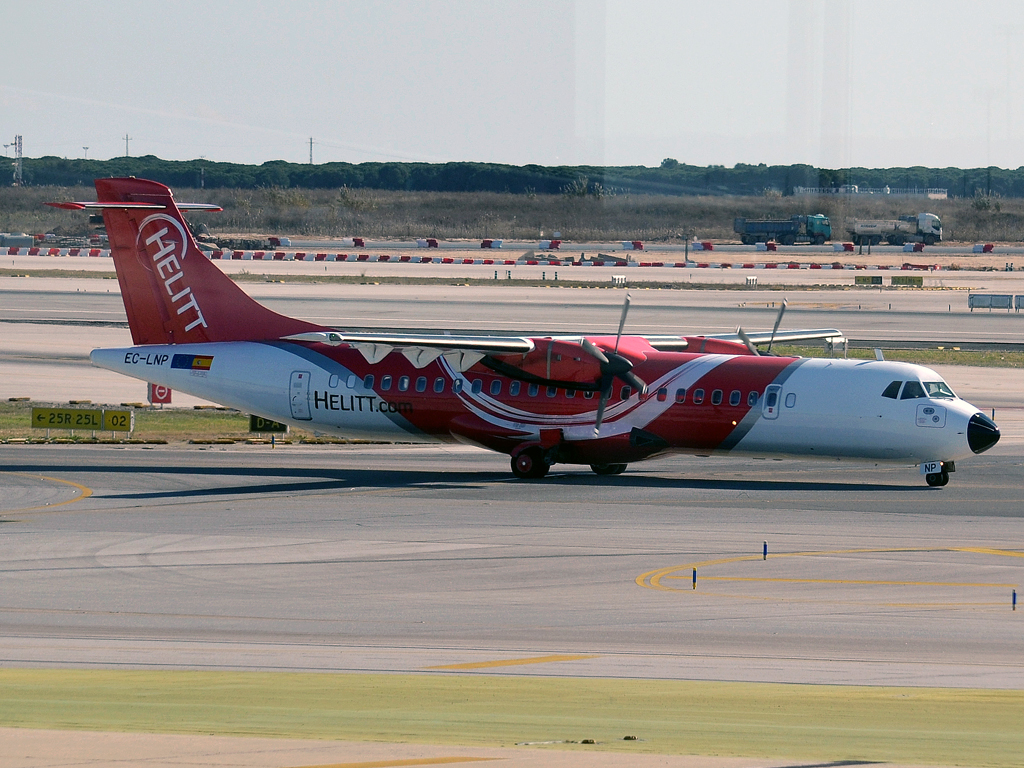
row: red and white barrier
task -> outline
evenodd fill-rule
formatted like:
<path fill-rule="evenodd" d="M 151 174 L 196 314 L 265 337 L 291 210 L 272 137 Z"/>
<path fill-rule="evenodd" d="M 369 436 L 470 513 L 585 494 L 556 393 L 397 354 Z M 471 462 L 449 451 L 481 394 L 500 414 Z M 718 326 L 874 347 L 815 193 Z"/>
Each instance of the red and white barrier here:
<path fill-rule="evenodd" d="M 921 264 L 905 263 L 900 266 L 847 264 L 836 262 L 830 264 L 789 262 L 748 262 L 740 264 L 690 261 L 674 262 L 631 262 L 594 260 L 586 261 L 550 258 L 536 258 L 524 263 L 529 266 L 644 267 L 658 267 L 704 269 L 746 269 L 897 270 L 939 271 L 947 268 L 934 264 Z M 509 259 L 490 259 L 459 257 L 423 256 L 356 253 L 330 253 L 242 251 L 217 251 L 205 251 L 208 258 L 215 260 L 306 261 L 325 262 L 398 263 L 431 264 L 490 265 L 512 266 L 522 263 Z M 21 256 L 38 255 L 56 257 L 110 257 L 111 253 L 108 249 L 64 248 L 21 248 L 11 247 L 5 250 L 8 256 Z M 923 244 L 909 244 L 905 250 L 919 252 L 923 250 Z M 771 244 L 758 244 L 758 251 L 771 251 Z"/>

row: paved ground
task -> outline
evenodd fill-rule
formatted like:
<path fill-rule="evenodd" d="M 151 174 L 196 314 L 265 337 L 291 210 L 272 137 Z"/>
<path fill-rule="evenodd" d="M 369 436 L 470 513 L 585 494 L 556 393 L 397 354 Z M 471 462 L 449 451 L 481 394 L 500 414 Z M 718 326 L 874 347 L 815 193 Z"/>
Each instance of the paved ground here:
<path fill-rule="evenodd" d="M 1024 456 L 1020 372 L 951 368 L 941 371 L 959 392 L 982 407 L 994 407 L 1006 436 L 993 451 L 961 464 L 948 487 L 929 490 L 912 468 L 840 463 L 673 458 L 637 465 L 618 478 L 560 467 L 542 483 L 513 483 L 505 458 L 467 448 L 402 446 L 185 448 L 0 446 L 0 556 L 6 588 L 0 602 L 0 665 L 25 666 L 419 671 L 454 664 L 461 674 L 519 674 L 1024 689 L 1019 613 L 1010 611 L 1011 590 L 1024 584 L 1020 539 Z M 152 755 L 152 765 L 300 765 L 494 756 L 488 751 L 342 745 L 339 752 L 316 752 L 325 744 L 296 744 L 295 751 L 276 755 L 253 742 L 84 734 L 68 737 L 66 762 L 46 733 L 20 731 L 1 741 L 5 766 L 112 764 L 119 754 Z M 0 381 L 51 395 L 96 387 L 96 402 L 143 399 L 140 391 L 122 399 L 117 377 L 89 382 L 84 355 L 91 346 L 128 343 L 124 329 L 7 322 L 0 352 Z M 437 325 L 457 296 L 465 309 L 522 326 L 615 323 L 621 294 L 534 290 L 497 304 L 460 292 L 428 293 L 420 304 L 399 293 L 345 295 L 345 314 Z M 918 336 L 951 312 L 916 304 L 891 315 L 876 302 L 871 316 L 846 305 L 807 308 L 803 320 L 860 319 L 876 330 L 898 316 L 901 328 Z M 677 312 L 710 313 L 724 326 L 745 310 L 733 296 L 717 294 L 695 306 L 663 300 L 686 292 L 651 292 L 660 299 L 635 315 L 639 331 Z M 950 330 L 1015 335 L 1019 317 L 1002 315 L 983 322 L 960 312 Z M 43 287 L 45 309 L 79 315 L 86 306 L 66 288 Z M 328 315 L 336 294 L 282 295 L 275 300 Z M 116 320 L 117 300 L 103 290 L 90 311 Z M 548 752 L 517 757 L 508 765 L 552 764 Z M 31 309 L 36 299 L 5 302 L 0 313 Z M 663 758 L 650 765 L 735 765 Z"/>
<path fill-rule="evenodd" d="M 1023 583 L 1024 559 L 1001 552 L 1018 546 L 1021 509 L 1020 446 L 1004 445 L 961 466 L 945 490 L 927 489 L 913 469 L 852 464 L 680 458 L 643 463 L 614 480 L 567 466 L 539 484 L 511 481 L 505 458 L 463 447 L 370 446 L 209 449 L 10 446 L 0 448 L 4 480 L 2 560 L 8 586 L 0 613 L 6 664 L 399 671 L 491 662 L 485 673 L 635 677 L 816 683 L 1024 687 L 1017 615 L 1010 611 L 1010 590 Z M 582 653 L 593 657 L 502 667 L 503 660 Z M 758 560 L 764 540 L 769 543 L 769 561 Z M 697 591 L 690 586 L 692 567 L 700 574 Z M 85 486 L 92 495 L 57 507 L 80 494 Z"/>
<path fill-rule="evenodd" d="M 83 766 L 146 766 L 150 768 L 380 768 L 409 766 L 493 764 L 502 768 L 610 768 L 617 765 L 641 768 L 796 768 L 809 762 L 697 756 L 622 755 L 587 751 L 556 751 L 525 747 L 510 749 L 450 747 L 277 739 L 74 732 L 0 728 L 0 760 L 6 768 L 79 768 Z M 890 764 L 871 762 L 872 768 L 897 768 Z"/>

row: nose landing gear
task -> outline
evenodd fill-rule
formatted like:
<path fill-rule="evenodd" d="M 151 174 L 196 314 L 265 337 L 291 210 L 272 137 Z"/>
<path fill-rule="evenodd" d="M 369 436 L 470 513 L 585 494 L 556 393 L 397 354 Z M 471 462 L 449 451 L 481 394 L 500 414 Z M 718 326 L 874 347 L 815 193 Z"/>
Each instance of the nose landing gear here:
<path fill-rule="evenodd" d="M 930 473 L 926 475 L 926 481 L 929 487 L 939 487 L 947 485 L 949 478 L 948 472 L 944 468 L 942 472 Z"/>

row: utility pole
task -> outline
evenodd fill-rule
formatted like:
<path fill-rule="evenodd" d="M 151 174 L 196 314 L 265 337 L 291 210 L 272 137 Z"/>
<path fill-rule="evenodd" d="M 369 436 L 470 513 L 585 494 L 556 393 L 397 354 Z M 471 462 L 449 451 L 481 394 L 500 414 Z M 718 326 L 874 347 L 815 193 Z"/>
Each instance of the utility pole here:
<path fill-rule="evenodd" d="M 88 160 L 88 151 L 89 147 L 87 146 L 83 146 L 83 148 L 85 155 L 84 159 Z"/>
<path fill-rule="evenodd" d="M 14 186 L 23 186 L 23 147 L 21 134 L 14 137 L 15 155 Z"/>
<path fill-rule="evenodd" d="M 313 163 L 313 149 L 314 141 L 313 137 L 310 137 L 309 142 L 310 146 L 309 155 L 309 164 L 312 165 Z"/>
<path fill-rule="evenodd" d="M 126 149 L 125 153 L 125 157 L 129 157 L 129 141 L 133 138 L 129 136 L 127 132 L 124 137 Z"/>

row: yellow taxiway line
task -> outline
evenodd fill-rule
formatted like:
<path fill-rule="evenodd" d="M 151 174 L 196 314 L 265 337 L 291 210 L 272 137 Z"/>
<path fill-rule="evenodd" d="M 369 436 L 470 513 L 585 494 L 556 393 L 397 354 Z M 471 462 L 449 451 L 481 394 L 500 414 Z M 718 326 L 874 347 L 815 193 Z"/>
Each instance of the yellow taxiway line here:
<path fill-rule="evenodd" d="M 977 588 L 1014 588 L 1016 584 L 988 583 L 929 582 L 877 580 L 807 579 L 756 577 L 701 576 L 700 581 L 717 581 L 794 583 L 891 586 L 923 586 Z M 1024 557 L 1024 552 L 981 547 L 903 547 L 899 548 L 872 548 L 778 553 L 769 555 L 770 559 L 793 557 L 824 557 L 861 554 L 888 554 L 933 552 L 938 553 L 966 553 L 1005 557 Z M 691 581 L 693 570 L 734 563 L 763 560 L 762 554 L 723 558 L 662 568 L 646 572 L 636 577 L 635 583 L 643 588 L 665 591 L 691 591 L 661 583 L 664 580 Z"/>
<path fill-rule="evenodd" d="M 598 658 L 598 655 L 552 655 L 515 659 L 496 660 L 490 661 L 454 664 L 429 667 L 424 668 L 430 670 L 463 670 L 482 669 L 535 664 L 582 660 L 594 658 Z"/>
<path fill-rule="evenodd" d="M 0 511 L 0 516 L 45 510 L 49 510 L 79 501 L 92 495 L 92 489 L 72 481 L 41 475 L 13 472 L 4 472 L 3 474 L 42 480 L 71 486 L 79 490 L 79 495 L 71 499 L 55 503 L 9 510 Z"/>

